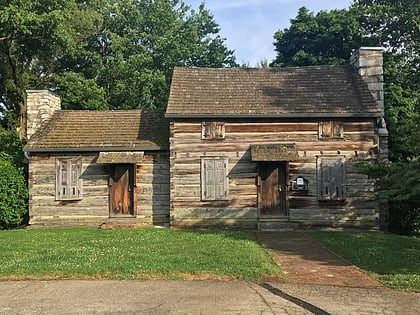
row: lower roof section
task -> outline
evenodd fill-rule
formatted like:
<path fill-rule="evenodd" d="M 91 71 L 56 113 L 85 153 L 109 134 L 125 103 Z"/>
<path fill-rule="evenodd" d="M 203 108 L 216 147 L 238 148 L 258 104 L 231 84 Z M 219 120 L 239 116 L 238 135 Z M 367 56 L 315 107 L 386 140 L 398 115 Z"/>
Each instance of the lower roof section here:
<path fill-rule="evenodd" d="M 293 161 L 299 158 L 296 148 L 295 144 L 263 144 L 259 145 L 251 145 L 251 156 L 252 160 L 257 162 L 262 161 Z"/>
<path fill-rule="evenodd" d="M 99 154 L 96 163 L 103 164 L 119 164 L 121 163 L 134 164 L 142 162 L 144 156 L 144 152 L 143 151 L 140 151 L 136 152 L 99 152 Z"/>

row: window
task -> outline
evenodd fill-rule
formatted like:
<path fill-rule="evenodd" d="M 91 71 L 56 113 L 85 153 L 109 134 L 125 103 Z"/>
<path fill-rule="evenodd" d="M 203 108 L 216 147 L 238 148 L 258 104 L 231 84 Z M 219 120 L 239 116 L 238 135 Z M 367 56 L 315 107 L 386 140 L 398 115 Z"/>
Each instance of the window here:
<path fill-rule="evenodd" d="M 342 139 L 343 137 L 343 125 L 342 121 L 320 121 L 319 124 L 319 139 Z"/>
<path fill-rule="evenodd" d="M 318 191 L 318 200 L 345 200 L 345 188 L 346 184 L 345 171 L 345 158 L 341 156 L 321 156 L 317 158 L 317 169 Z"/>
<path fill-rule="evenodd" d="M 228 166 L 228 162 L 227 158 L 223 157 L 203 157 L 201 161 L 201 194 L 202 200 L 225 200 L 228 196 L 228 178 L 227 174 Z"/>
<path fill-rule="evenodd" d="M 202 139 L 205 140 L 221 140 L 225 139 L 225 123 L 223 122 L 202 122 Z"/>
<path fill-rule="evenodd" d="M 80 160 L 72 159 L 57 159 L 56 164 L 56 200 L 78 200 L 82 199 L 82 185 L 81 172 L 82 164 Z"/>

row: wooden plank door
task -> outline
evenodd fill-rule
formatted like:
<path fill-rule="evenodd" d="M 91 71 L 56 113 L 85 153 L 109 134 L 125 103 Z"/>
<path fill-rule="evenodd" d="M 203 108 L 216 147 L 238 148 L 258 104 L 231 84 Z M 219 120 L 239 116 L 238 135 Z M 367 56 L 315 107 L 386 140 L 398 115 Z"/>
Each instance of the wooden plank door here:
<path fill-rule="evenodd" d="M 110 183 L 110 216 L 129 215 L 134 215 L 134 166 L 131 164 L 116 164 L 111 166 Z"/>
<path fill-rule="evenodd" d="M 260 217 L 280 217 L 288 215 L 286 202 L 287 194 L 287 188 L 286 184 L 287 173 L 286 162 L 264 162 L 259 164 L 259 213 Z"/>

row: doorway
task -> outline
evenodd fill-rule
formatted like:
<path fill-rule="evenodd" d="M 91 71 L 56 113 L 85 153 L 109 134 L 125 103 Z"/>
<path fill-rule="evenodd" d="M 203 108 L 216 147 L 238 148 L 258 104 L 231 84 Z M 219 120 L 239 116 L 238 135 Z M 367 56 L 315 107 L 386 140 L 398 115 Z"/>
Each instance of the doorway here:
<path fill-rule="evenodd" d="M 110 168 L 110 177 L 109 182 L 110 190 L 110 216 L 131 216 L 135 214 L 134 211 L 134 164 L 112 164 Z"/>
<path fill-rule="evenodd" d="M 260 162 L 258 165 L 258 180 L 259 184 L 258 195 L 258 201 L 259 217 L 264 218 L 276 218 L 288 216 L 287 197 L 287 176 L 288 178 L 287 170 L 288 162 Z"/>

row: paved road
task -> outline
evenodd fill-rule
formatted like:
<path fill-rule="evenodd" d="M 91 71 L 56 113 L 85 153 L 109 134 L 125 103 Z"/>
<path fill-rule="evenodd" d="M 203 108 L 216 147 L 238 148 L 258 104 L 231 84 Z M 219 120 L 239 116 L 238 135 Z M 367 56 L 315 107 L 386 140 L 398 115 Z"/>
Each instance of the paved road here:
<path fill-rule="evenodd" d="M 243 281 L 124 281 L 104 280 L 98 281 L 57 280 L 53 281 L 0 281 L 0 314 L 359 314 L 391 314 L 418 315 L 420 308 L 420 295 L 381 288 L 355 288 L 319 285 L 293 284 L 270 282 L 261 285 Z"/>

